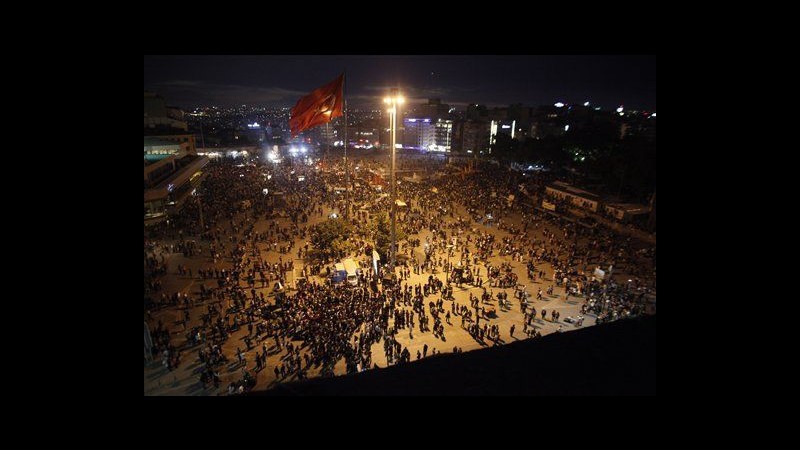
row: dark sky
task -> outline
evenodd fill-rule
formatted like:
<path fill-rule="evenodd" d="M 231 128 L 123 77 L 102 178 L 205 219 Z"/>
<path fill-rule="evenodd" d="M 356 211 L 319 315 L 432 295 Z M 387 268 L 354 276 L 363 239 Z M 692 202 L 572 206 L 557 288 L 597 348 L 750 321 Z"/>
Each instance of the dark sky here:
<path fill-rule="evenodd" d="M 459 105 L 476 103 L 499 106 L 517 103 L 533 106 L 558 102 L 577 103 L 589 101 L 594 105 L 610 108 L 622 105 L 629 109 L 656 110 L 656 56 L 604 56 L 600 55 L 540 56 L 506 55 L 497 56 L 435 55 L 407 56 L 396 55 L 382 56 L 287 55 L 273 56 L 171 56 L 144 56 L 144 89 L 160 93 L 169 104 L 186 108 L 203 105 L 230 105 L 239 104 L 293 106 L 299 97 L 338 76 L 343 70 L 347 70 L 346 97 L 350 106 L 367 106 L 381 99 L 390 87 L 397 87 L 413 102 L 421 102 L 428 98 L 441 98 L 443 102 Z"/>

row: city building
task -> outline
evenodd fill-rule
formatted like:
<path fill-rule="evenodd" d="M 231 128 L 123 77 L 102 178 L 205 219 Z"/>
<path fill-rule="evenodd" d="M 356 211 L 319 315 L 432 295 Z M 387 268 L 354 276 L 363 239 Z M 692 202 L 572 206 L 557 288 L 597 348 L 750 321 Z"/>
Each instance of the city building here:
<path fill-rule="evenodd" d="M 435 124 L 428 118 L 406 118 L 403 120 L 404 130 L 402 142 L 404 148 L 411 148 L 420 150 L 429 148 L 431 146 L 435 146 L 436 132 Z"/>
<path fill-rule="evenodd" d="M 144 94 L 144 127 L 154 132 L 161 130 L 168 130 L 174 132 L 178 130 L 187 131 L 188 129 L 187 123 L 183 120 L 184 114 L 180 109 L 166 106 L 163 98 L 154 93 L 145 91 Z"/>
<path fill-rule="evenodd" d="M 171 108 L 166 107 L 162 98 L 154 94 L 145 92 L 144 101 L 144 217 L 145 226 L 165 219 L 171 213 L 179 210 L 199 185 L 202 179 L 202 170 L 209 162 L 208 158 L 197 154 L 194 135 L 188 132 L 187 124 L 177 119 L 183 117 Z"/>
<path fill-rule="evenodd" d="M 473 120 L 468 120 L 458 123 L 458 132 L 457 137 L 460 143 L 459 149 L 464 153 L 479 154 L 482 152 L 488 152 L 489 147 L 490 123 L 485 121 Z"/>
<path fill-rule="evenodd" d="M 488 119 L 488 111 L 485 105 L 473 104 L 469 104 L 467 107 L 466 113 L 465 115 L 467 120 L 484 120 Z"/>
<path fill-rule="evenodd" d="M 569 128 L 565 117 L 569 110 L 563 106 L 548 105 L 537 107 L 531 119 L 530 132 L 530 136 L 536 139 L 541 139 L 552 136 L 563 136 Z"/>
<path fill-rule="evenodd" d="M 575 206 L 597 212 L 601 201 L 600 196 L 584 190 L 576 188 L 565 182 L 557 181 L 546 187 L 545 192 L 547 196 L 571 203 Z"/>
<path fill-rule="evenodd" d="M 451 151 L 452 143 L 453 121 L 448 119 L 437 119 L 435 126 L 435 151 L 444 151 L 448 152 Z"/>
<path fill-rule="evenodd" d="M 452 145 L 453 121 L 448 119 L 416 118 L 406 118 L 403 120 L 404 130 L 402 138 L 402 143 L 404 148 L 410 148 L 427 151 L 431 151 L 450 152 Z"/>
<path fill-rule="evenodd" d="M 488 145 L 490 146 L 496 143 L 496 138 L 497 134 L 504 134 L 510 136 L 513 140 L 516 135 L 516 129 L 517 129 L 515 120 L 491 120 L 490 125 L 490 131 Z"/>
<path fill-rule="evenodd" d="M 643 216 L 650 213 L 650 209 L 647 205 L 628 203 L 613 203 L 604 205 L 604 210 L 608 215 L 621 222 L 628 222 L 638 216 Z"/>
<path fill-rule="evenodd" d="M 427 104 L 420 105 L 414 108 L 416 116 L 431 118 L 432 120 L 441 119 L 449 119 L 450 105 L 441 103 L 441 99 L 435 98 L 437 99 L 429 99 Z"/>

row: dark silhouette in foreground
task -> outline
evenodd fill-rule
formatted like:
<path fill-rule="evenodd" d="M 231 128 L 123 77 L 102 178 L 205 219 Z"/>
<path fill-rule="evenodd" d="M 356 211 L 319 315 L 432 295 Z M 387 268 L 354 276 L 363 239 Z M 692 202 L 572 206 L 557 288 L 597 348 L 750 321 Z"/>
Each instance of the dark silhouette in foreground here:
<path fill-rule="evenodd" d="M 512 342 L 506 345 L 457 354 L 444 354 L 401 365 L 332 378 L 317 378 L 306 381 L 282 384 L 265 391 L 252 392 L 248 395 L 656 395 L 656 315 L 634 319 L 623 320 L 564 333 L 556 333 L 540 338 Z"/>

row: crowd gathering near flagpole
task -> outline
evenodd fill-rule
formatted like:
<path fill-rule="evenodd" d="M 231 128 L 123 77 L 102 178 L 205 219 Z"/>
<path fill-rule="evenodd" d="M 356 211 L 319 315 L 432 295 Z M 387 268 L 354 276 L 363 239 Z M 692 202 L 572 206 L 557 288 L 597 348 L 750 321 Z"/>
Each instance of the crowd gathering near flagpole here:
<path fill-rule="evenodd" d="M 145 364 L 161 364 L 149 388 L 168 392 L 179 373 L 189 372 L 193 393 L 232 395 L 311 377 L 350 374 L 446 354 L 472 350 L 642 315 L 655 291 L 655 247 L 600 225 L 590 226 L 534 207 L 552 178 L 543 172 L 531 177 L 481 161 L 448 161 L 447 157 L 399 156 L 399 166 L 407 173 L 425 174 L 418 181 L 403 181 L 393 186 L 406 205 L 396 213 L 397 229 L 404 238 L 398 244 L 394 274 L 384 256 L 375 273 L 372 260 L 375 243 L 371 223 L 397 205 L 380 194 L 391 188 L 380 175 L 391 165 L 385 154 L 305 163 L 300 159 L 278 164 L 259 159 L 247 164 L 225 158 L 210 164 L 197 202 L 190 203 L 164 223 L 145 229 L 145 321 L 151 343 L 145 350 Z M 292 113 L 292 134 L 324 124 L 343 114 L 343 75 L 300 100 Z M 337 211 L 352 227 L 348 250 L 318 258 L 309 240 L 314 226 L 329 219 Z M 332 282 L 333 266 L 345 257 L 363 263 L 355 285 Z M 470 337 L 469 346 L 453 344 L 463 332 Z M 265 182 L 282 195 L 264 196 Z M 599 266 L 607 275 L 601 279 L 594 274 Z M 345 195 L 331 188 L 345 184 Z M 521 184 L 528 195 L 519 196 Z"/>

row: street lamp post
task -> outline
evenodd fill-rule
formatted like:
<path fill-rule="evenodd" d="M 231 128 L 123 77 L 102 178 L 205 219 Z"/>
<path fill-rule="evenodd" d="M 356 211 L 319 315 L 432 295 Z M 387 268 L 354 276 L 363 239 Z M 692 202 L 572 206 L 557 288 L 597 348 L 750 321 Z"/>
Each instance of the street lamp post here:
<path fill-rule="evenodd" d="M 396 204 L 397 200 L 396 195 L 396 142 L 397 106 L 404 103 L 404 98 L 398 94 L 397 89 L 392 89 L 390 96 L 385 98 L 384 102 L 389 105 L 391 137 L 391 152 L 392 156 L 391 173 L 392 192 L 391 217 L 391 229 L 392 239 L 391 246 L 390 267 L 391 279 L 394 280 L 395 276 L 396 252 L 397 247 L 396 236 Z"/>

